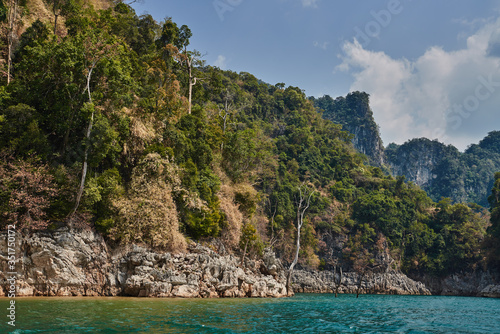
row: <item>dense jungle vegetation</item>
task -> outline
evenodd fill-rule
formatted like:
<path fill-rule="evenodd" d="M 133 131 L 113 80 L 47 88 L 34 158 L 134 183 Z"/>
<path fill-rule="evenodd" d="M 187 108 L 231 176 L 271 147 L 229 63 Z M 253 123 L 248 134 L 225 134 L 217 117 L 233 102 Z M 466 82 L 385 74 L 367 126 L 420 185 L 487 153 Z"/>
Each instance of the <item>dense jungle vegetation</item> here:
<path fill-rule="evenodd" d="M 302 231 L 301 265 L 324 269 L 337 265 L 358 270 L 376 266 L 382 254 L 390 254 L 395 261 L 390 265 L 407 273 L 440 275 L 499 264 L 499 174 L 491 198 L 491 224 L 489 211 L 475 204 L 453 204 L 448 198 L 434 203 L 425 192 L 402 177 L 394 178 L 367 163 L 367 159 L 352 147 L 350 134 L 342 130 L 342 126 L 324 118 L 300 88 L 263 82 L 249 73 L 237 73 L 206 65 L 198 52 L 190 48 L 191 29 L 168 18 L 158 23 L 149 15 L 138 16 L 130 6 L 120 2 L 110 3 L 109 8 L 98 10 L 81 0 L 50 1 L 49 8 L 59 15 L 32 21 L 16 39 L 12 27 L 22 23 L 30 8 L 20 0 L 17 16 L 10 17 L 9 2 L 3 1 L 2 82 L 0 89 L 0 210 L 2 228 L 11 223 L 26 231 L 69 225 L 74 228 L 97 228 L 112 244 L 139 243 L 170 251 L 182 251 L 190 240 L 222 243 L 228 251 L 258 256 L 266 246 L 271 247 L 286 261 L 290 261 L 296 232 L 298 188 L 312 195 Z M 366 99 L 366 93 L 352 92 L 351 98 Z M 351 113 L 348 105 L 338 112 Z"/>

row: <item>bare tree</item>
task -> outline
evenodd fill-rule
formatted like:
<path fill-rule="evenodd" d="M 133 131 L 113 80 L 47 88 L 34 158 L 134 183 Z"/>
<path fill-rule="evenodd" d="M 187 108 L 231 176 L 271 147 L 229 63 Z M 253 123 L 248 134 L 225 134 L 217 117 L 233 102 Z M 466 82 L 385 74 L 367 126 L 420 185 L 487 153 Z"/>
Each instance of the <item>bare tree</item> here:
<path fill-rule="evenodd" d="M 294 268 L 298 261 L 299 252 L 300 248 L 300 241 L 301 229 L 303 225 L 304 221 L 304 217 L 305 213 L 309 207 L 311 198 L 315 191 L 304 183 L 298 187 L 299 195 L 298 193 L 297 208 L 297 229 L 296 246 L 294 259 L 291 264 L 288 271 L 286 287 L 287 289 L 287 294 L 290 294 L 291 290 L 290 288 L 291 280 L 292 273 Z"/>
<path fill-rule="evenodd" d="M 233 98 L 233 95 L 229 93 L 228 89 L 226 89 L 224 99 L 224 105 L 222 109 L 220 106 L 218 107 L 219 111 L 219 116 L 222 120 L 222 127 L 223 135 L 225 135 L 227 124 L 228 117 L 230 116 L 230 110 L 232 107 L 232 102 L 228 101 Z M 221 146 L 221 151 L 222 153 L 224 143 L 222 141 Z"/>
<path fill-rule="evenodd" d="M 362 267 L 358 274 L 358 284 L 357 289 L 356 298 L 359 298 L 361 287 L 363 280 L 368 274 L 372 275 L 375 269 L 381 267 L 381 264 L 374 265 L 372 264 L 367 264 Z"/>
<path fill-rule="evenodd" d="M 197 59 L 200 55 L 196 50 L 193 52 L 188 52 L 186 46 L 183 55 L 184 61 L 186 65 L 188 77 L 188 114 L 191 114 L 192 104 L 192 91 L 194 85 L 199 81 L 205 80 L 202 78 L 198 78 L 193 75 L 193 63 L 200 63 L 201 61 Z"/>
<path fill-rule="evenodd" d="M 337 277 L 336 275 L 337 271 L 337 267 L 335 264 L 333 272 L 333 277 L 335 289 L 335 296 L 337 299 L 338 293 L 338 291 L 342 283 L 343 274 L 342 270 L 342 266 L 339 266 L 339 273 Z"/>

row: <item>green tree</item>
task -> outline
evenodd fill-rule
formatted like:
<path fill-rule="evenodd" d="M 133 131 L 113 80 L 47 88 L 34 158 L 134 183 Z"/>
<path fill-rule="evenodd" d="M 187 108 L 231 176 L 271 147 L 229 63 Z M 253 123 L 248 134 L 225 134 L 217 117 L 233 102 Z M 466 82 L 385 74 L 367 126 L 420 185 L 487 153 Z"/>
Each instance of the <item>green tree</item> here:
<path fill-rule="evenodd" d="M 486 244 L 489 255 L 489 262 L 493 268 L 500 268 L 500 172 L 495 174 L 495 180 L 493 188 L 491 194 L 488 199 L 490 204 L 491 219 L 490 217 L 491 225 L 487 230 L 488 234 L 488 240 Z"/>

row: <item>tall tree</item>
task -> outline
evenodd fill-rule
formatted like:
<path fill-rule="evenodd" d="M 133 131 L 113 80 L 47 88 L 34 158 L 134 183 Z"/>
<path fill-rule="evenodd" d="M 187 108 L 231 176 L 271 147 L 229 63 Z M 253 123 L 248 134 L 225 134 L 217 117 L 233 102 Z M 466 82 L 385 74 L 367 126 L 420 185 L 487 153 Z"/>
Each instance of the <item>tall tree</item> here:
<path fill-rule="evenodd" d="M 91 85 L 92 74 L 96 66 L 100 60 L 106 57 L 112 57 L 115 52 L 117 44 L 116 46 L 108 39 L 101 35 L 89 35 L 85 40 L 84 45 L 86 52 L 85 58 L 86 64 L 85 74 L 86 78 L 86 86 L 85 90 L 88 94 L 88 102 L 85 107 L 90 114 L 90 116 L 85 136 L 87 142 L 85 146 L 81 175 L 80 185 L 76 195 L 75 206 L 68 217 L 70 221 L 78 209 L 83 193 L 87 173 L 88 163 L 89 143 L 91 135 L 95 112 L 95 107 L 92 100 Z"/>
<path fill-rule="evenodd" d="M 296 264 L 297 264 L 300 249 L 300 245 L 301 229 L 304 223 L 304 216 L 310 205 L 310 201 L 315 191 L 312 188 L 312 187 L 304 183 L 298 187 L 297 211 L 297 215 L 296 218 L 297 222 L 297 226 L 296 245 L 294 258 L 289 268 L 286 286 L 287 290 L 287 294 L 290 294 L 291 292 L 290 286 L 292 273 Z"/>

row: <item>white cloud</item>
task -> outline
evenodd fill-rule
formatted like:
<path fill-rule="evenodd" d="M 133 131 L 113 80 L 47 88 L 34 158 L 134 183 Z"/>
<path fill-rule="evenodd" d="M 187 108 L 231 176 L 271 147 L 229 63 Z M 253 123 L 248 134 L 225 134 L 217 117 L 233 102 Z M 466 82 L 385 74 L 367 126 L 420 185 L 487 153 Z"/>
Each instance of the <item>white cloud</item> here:
<path fill-rule="evenodd" d="M 328 47 L 330 43 L 325 41 L 326 42 L 319 43 L 321 42 L 315 41 L 313 42 L 313 46 L 319 48 L 323 50 L 327 50 Z"/>
<path fill-rule="evenodd" d="M 219 55 L 215 61 L 213 65 L 213 66 L 218 67 L 223 70 L 225 70 L 227 67 L 227 61 L 225 56 L 221 55 Z"/>
<path fill-rule="evenodd" d="M 301 0 L 303 7 L 308 7 L 317 8 L 317 3 L 320 1 L 318 0 Z"/>
<path fill-rule="evenodd" d="M 367 50 L 356 40 L 344 43 L 343 48 L 344 54 L 340 56 L 342 63 L 335 69 L 349 72 L 355 80 L 350 88 L 351 91 L 360 90 L 370 94 L 371 105 L 375 118 L 381 129 L 381 134 L 385 145 L 391 142 L 402 143 L 410 138 L 427 137 L 453 144 L 462 150 L 469 144 L 477 142 L 492 130 L 500 130 L 500 118 L 498 114 L 500 107 L 500 20 L 494 22 L 486 23 L 477 31 L 467 38 L 467 48 L 454 51 L 446 51 L 437 46 L 429 48 L 424 54 L 412 61 L 403 58 L 397 59 L 392 58 L 385 53 Z"/>

